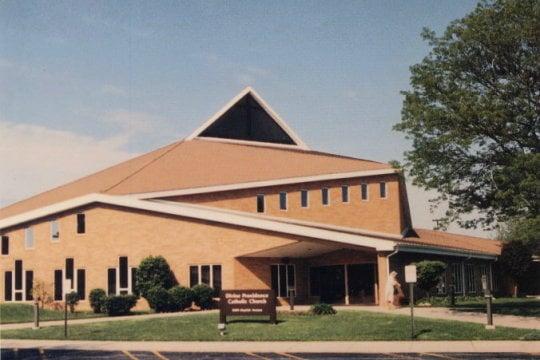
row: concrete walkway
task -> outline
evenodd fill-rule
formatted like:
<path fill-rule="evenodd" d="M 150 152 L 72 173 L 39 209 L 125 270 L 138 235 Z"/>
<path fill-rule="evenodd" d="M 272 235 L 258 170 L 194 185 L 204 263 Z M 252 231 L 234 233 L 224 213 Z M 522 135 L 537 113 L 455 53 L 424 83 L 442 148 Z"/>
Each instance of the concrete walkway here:
<path fill-rule="evenodd" d="M 240 352 L 273 353 L 424 353 L 478 353 L 482 352 L 495 353 L 527 353 L 531 354 L 540 353 L 540 341 L 363 341 L 295 342 L 282 341 L 278 342 L 192 342 L 188 341 L 184 342 L 106 341 L 73 341 L 51 340 L 0 340 L 1 348 L 14 348 L 18 349 L 31 348 L 52 349 L 102 350 L 113 351 L 148 351 L 171 352 L 217 352 L 221 353 Z"/>

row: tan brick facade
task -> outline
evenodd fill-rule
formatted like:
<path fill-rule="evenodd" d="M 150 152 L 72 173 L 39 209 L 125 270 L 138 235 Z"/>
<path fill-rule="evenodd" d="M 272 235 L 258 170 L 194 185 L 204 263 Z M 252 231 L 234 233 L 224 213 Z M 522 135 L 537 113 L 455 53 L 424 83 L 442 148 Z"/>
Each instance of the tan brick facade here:
<path fill-rule="evenodd" d="M 391 176 L 377 176 L 365 178 L 358 178 L 270 187 L 176 197 L 166 199 L 187 202 L 248 212 L 257 212 L 256 194 L 265 194 L 265 211 L 263 215 L 278 216 L 342 226 L 352 227 L 375 231 L 400 234 L 405 227 L 400 194 L 400 186 L 397 175 Z M 309 204 L 307 208 L 301 207 L 300 190 L 309 190 Z M 279 205 L 279 192 L 287 192 L 287 210 L 280 210 Z M 360 183 L 368 183 L 368 200 L 361 200 Z M 387 187 L 387 198 L 381 198 L 379 194 L 379 182 L 385 182 Z M 329 188 L 329 205 L 322 205 L 322 188 Z M 343 203 L 341 189 L 344 185 L 349 186 L 349 201 Z"/>

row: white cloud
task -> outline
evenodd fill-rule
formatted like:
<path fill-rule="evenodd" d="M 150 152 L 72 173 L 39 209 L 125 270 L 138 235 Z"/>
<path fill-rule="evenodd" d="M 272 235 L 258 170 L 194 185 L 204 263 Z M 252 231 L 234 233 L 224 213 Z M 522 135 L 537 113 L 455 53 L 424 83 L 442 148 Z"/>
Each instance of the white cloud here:
<path fill-rule="evenodd" d="M 103 94 L 108 96 L 125 97 L 128 95 L 127 91 L 120 87 L 110 84 L 106 84 L 101 87 L 100 92 Z"/>
<path fill-rule="evenodd" d="M 143 112 L 137 112 L 121 109 L 119 110 L 107 112 L 100 117 L 102 121 L 107 124 L 112 125 L 120 131 L 124 137 L 130 137 L 134 135 L 147 134 L 161 129 L 164 124 L 166 123 L 164 119 L 159 116 Z"/>
<path fill-rule="evenodd" d="M 42 126 L 16 123 L 7 121 L 0 121 L 0 158 L 2 158 L 0 176 L 0 207 L 32 195 L 94 172 L 137 155 L 123 150 L 128 138 L 124 136 L 113 136 L 101 140 L 91 137 L 67 131 L 54 130 Z"/>

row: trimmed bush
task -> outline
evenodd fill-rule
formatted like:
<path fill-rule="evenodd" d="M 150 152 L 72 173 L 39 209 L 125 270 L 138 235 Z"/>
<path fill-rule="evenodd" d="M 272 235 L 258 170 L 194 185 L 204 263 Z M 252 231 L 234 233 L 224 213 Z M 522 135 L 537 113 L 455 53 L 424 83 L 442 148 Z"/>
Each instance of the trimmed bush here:
<path fill-rule="evenodd" d="M 194 299 L 194 293 L 192 289 L 184 287 L 179 286 L 175 286 L 168 290 L 170 298 L 171 304 L 169 311 L 182 311 L 188 307 L 190 307 Z"/>
<path fill-rule="evenodd" d="M 214 303 L 213 299 L 214 291 L 212 288 L 204 284 L 200 284 L 193 287 L 192 289 L 194 297 L 193 299 L 196 305 L 202 309 L 209 309 L 213 307 Z"/>
<path fill-rule="evenodd" d="M 71 313 L 74 313 L 75 311 L 75 306 L 78 305 L 79 300 L 79 296 L 77 292 L 73 291 L 67 294 L 66 295 L 66 304 L 67 304 L 69 308 Z"/>
<path fill-rule="evenodd" d="M 95 313 L 99 313 L 103 312 L 103 307 L 105 300 L 107 297 L 105 290 L 98 288 L 94 289 L 92 289 L 89 294 L 89 301 L 90 305 Z"/>
<path fill-rule="evenodd" d="M 175 283 L 170 267 L 164 257 L 160 256 L 149 256 L 142 260 L 136 272 L 136 281 L 138 293 L 143 297 L 147 299 L 148 293 L 152 288 L 160 287 L 166 290 L 171 288 Z"/>
<path fill-rule="evenodd" d="M 423 291 L 429 296 L 435 288 L 439 282 L 441 277 L 444 273 L 446 269 L 446 263 L 439 261 L 435 261 L 426 260 L 415 263 L 417 270 L 417 282 L 416 286 Z"/>
<path fill-rule="evenodd" d="M 325 303 L 317 303 L 319 304 L 312 305 L 310 309 L 310 313 L 314 315 L 332 315 L 336 314 L 336 310 L 330 305 Z"/>
<path fill-rule="evenodd" d="M 172 297 L 169 291 L 160 286 L 156 286 L 148 290 L 146 300 L 148 301 L 149 305 L 154 311 L 159 312 L 168 312 L 173 307 L 172 302 Z"/>
<path fill-rule="evenodd" d="M 103 306 L 103 311 L 110 316 L 114 316 L 125 315 L 129 314 L 131 309 L 136 305 L 137 301 L 137 297 L 134 295 L 122 295 L 116 296 L 108 296 L 105 300 Z"/>

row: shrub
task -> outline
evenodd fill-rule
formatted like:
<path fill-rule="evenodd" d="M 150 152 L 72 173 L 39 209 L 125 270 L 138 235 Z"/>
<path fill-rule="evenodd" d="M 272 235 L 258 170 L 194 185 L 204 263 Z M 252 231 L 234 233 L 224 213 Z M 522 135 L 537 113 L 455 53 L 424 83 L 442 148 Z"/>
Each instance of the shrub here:
<path fill-rule="evenodd" d="M 330 305 L 325 303 L 317 303 L 319 304 L 312 305 L 310 309 L 310 313 L 314 315 L 332 315 L 336 314 L 336 310 Z"/>
<path fill-rule="evenodd" d="M 161 256 L 149 256 L 141 261 L 136 273 L 136 281 L 138 293 L 148 300 L 147 296 L 150 289 L 157 287 L 163 288 L 166 290 L 171 288 L 175 283 L 170 267 L 166 260 Z"/>
<path fill-rule="evenodd" d="M 172 311 L 169 309 L 173 308 L 172 299 L 171 293 L 167 290 L 160 286 L 156 286 L 148 290 L 146 299 L 148 302 L 150 307 L 157 312 L 165 312 Z"/>
<path fill-rule="evenodd" d="M 179 286 L 175 286 L 168 290 L 170 296 L 171 306 L 169 311 L 182 311 L 188 307 L 190 307 L 193 301 L 194 297 L 194 293 L 192 289 L 184 287 Z"/>
<path fill-rule="evenodd" d="M 417 270 L 417 282 L 416 286 L 427 294 L 429 295 L 439 282 L 441 277 L 444 273 L 446 268 L 446 263 L 439 261 L 435 261 L 426 260 L 415 263 Z"/>
<path fill-rule="evenodd" d="M 193 299 L 196 305 L 202 309 L 209 309 L 213 307 L 214 303 L 213 299 L 214 291 L 212 288 L 207 285 L 203 284 L 199 284 L 192 288 L 193 294 Z"/>
<path fill-rule="evenodd" d="M 73 291 L 67 294 L 66 295 L 66 303 L 69 308 L 71 313 L 74 313 L 75 311 L 75 306 L 78 304 L 79 300 L 79 296 L 77 292 Z"/>
<path fill-rule="evenodd" d="M 104 302 L 107 296 L 105 290 L 99 288 L 93 289 L 92 289 L 89 294 L 89 299 L 90 305 L 95 313 L 100 313 L 104 310 L 103 309 Z"/>
<path fill-rule="evenodd" d="M 115 295 L 106 297 L 103 306 L 103 311 L 107 313 L 110 316 L 126 315 L 130 313 L 131 308 L 135 306 L 137 302 L 137 297 L 134 295 L 121 295 L 117 296 Z"/>

